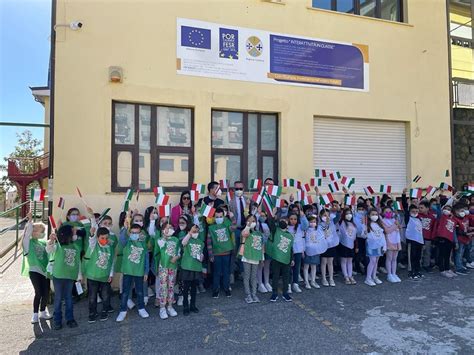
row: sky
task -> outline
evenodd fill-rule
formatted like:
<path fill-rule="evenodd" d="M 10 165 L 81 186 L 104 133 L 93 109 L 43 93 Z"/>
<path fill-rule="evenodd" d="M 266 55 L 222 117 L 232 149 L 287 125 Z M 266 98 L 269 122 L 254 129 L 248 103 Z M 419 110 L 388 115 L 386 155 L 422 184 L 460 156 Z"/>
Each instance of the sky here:
<path fill-rule="evenodd" d="M 50 42 L 51 0 L 0 0 L 0 122 L 15 122 L 44 123 L 44 110 L 42 105 L 34 100 L 29 86 L 47 86 Z M 16 143 L 16 134 L 24 130 L 25 128 L 10 127 L 0 126 L 0 158 L 3 165 L 3 159 L 13 151 Z M 37 138 L 43 140 L 43 128 L 29 128 Z"/>

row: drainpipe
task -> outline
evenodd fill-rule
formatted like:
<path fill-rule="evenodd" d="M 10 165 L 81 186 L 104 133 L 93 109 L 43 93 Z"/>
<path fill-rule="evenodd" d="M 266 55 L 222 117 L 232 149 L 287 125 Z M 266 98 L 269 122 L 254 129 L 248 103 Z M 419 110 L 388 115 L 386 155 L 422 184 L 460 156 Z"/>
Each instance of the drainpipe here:
<path fill-rule="evenodd" d="M 446 26 L 447 34 L 448 54 L 448 58 L 449 92 L 449 105 L 450 119 L 451 153 L 451 167 L 450 167 L 453 184 L 454 186 L 455 178 L 455 172 L 454 168 L 455 164 L 454 143 L 454 124 L 453 119 L 454 121 L 453 108 L 453 94 L 452 71 L 451 44 L 450 21 L 450 10 L 449 12 L 450 7 L 449 0 L 446 0 Z"/>
<path fill-rule="evenodd" d="M 50 61 L 49 85 L 50 91 L 50 129 L 49 152 L 49 174 L 48 179 L 49 183 L 48 192 L 50 196 L 48 199 L 48 216 L 52 216 L 53 206 L 53 200 L 51 192 L 53 191 L 54 167 L 54 140 L 55 124 L 54 126 L 55 118 L 55 66 L 56 44 L 56 33 L 55 28 L 56 22 L 57 0 L 52 0 L 51 17 L 51 30 L 50 28 L 51 36 Z"/>

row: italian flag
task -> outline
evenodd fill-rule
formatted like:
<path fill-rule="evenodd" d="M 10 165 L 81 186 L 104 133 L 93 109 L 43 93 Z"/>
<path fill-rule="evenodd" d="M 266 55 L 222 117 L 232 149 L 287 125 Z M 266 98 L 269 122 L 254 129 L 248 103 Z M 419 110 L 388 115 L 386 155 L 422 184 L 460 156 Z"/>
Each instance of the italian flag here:
<path fill-rule="evenodd" d="M 260 190 L 261 186 L 262 188 L 262 183 L 261 179 L 252 179 L 250 183 L 250 184 L 249 188 L 251 189 L 255 189 Z"/>
<path fill-rule="evenodd" d="M 417 183 L 421 180 L 421 176 L 420 175 L 416 175 L 413 180 L 414 183 Z"/>
<path fill-rule="evenodd" d="M 130 201 L 128 200 L 124 200 L 123 206 L 122 208 L 122 212 L 128 212 L 129 208 L 129 205 Z"/>
<path fill-rule="evenodd" d="M 320 196 L 320 203 L 323 205 L 327 205 L 331 203 L 334 199 L 333 195 L 330 193 L 323 195 Z"/>
<path fill-rule="evenodd" d="M 252 201 L 253 201 L 257 204 L 259 205 L 261 203 L 262 199 L 262 195 L 260 193 L 256 192 L 252 195 Z"/>
<path fill-rule="evenodd" d="M 269 195 L 279 197 L 281 195 L 282 189 L 281 187 L 274 185 L 268 185 L 266 188 L 266 190 Z"/>
<path fill-rule="evenodd" d="M 374 191 L 372 187 L 370 186 L 365 187 L 363 188 L 366 195 L 368 196 L 372 196 L 374 193 Z"/>
<path fill-rule="evenodd" d="M 157 206 L 157 211 L 159 216 L 162 217 L 166 217 L 170 216 L 170 214 L 171 206 L 168 204 L 164 205 Z"/>
<path fill-rule="evenodd" d="M 285 202 L 284 199 L 282 199 L 278 198 L 277 200 L 276 198 L 275 207 L 281 208 L 285 206 Z"/>
<path fill-rule="evenodd" d="M 229 205 L 231 201 L 234 197 L 234 192 L 230 190 L 228 192 L 227 190 L 226 196 L 227 204 Z"/>
<path fill-rule="evenodd" d="M 355 179 L 353 178 L 349 178 L 345 176 L 343 176 L 340 181 L 342 185 L 349 189 L 355 182 Z"/>
<path fill-rule="evenodd" d="M 355 196 L 347 195 L 345 197 L 344 204 L 347 206 L 352 206 L 356 205 L 356 198 Z"/>
<path fill-rule="evenodd" d="M 199 211 L 201 215 L 207 218 L 211 218 L 214 216 L 215 212 L 215 208 L 209 206 L 205 204 L 203 204 L 203 205 Z"/>
<path fill-rule="evenodd" d="M 327 177 L 327 173 L 325 169 L 315 169 L 315 177 L 319 178 L 323 178 Z"/>
<path fill-rule="evenodd" d="M 306 183 L 307 184 L 302 185 L 301 189 L 306 192 L 310 192 L 311 191 L 311 187 L 310 184 Z"/>
<path fill-rule="evenodd" d="M 306 205 L 314 203 L 310 195 L 304 192 L 305 191 L 298 190 L 298 199 L 302 205 Z"/>
<path fill-rule="evenodd" d="M 53 215 L 49 216 L 49 220 L 50 224 L 52 230 L 56 230 L 57 228 L 57 226 L 53 216 L 51 216 Z"/>
<path fill-rule="evenodd" d="M 63 210 L 64 210 L 65 204 L 65 199 L 61 197 L 60 196 L 57 207 L 62 209 Z"/>
<path fill-rule="evenodd" d="M 430 185 L 430 186 L 427 187 L 427 195 L 431 195 L 432 196 L 437 190 L 438 189 L 434 187 Z"/>
<path fill-rule="evenodd" d="M 415 198 L 420 199 L 422 195 L 422 190 L 418 188 L 413 188 L 415 189 L 410 189 L 410 196 L 411 198 Z"/>
<path fill-rule="evenodd" d="M 265 208 L 267 213 L 272 216 L 273 216 L 273 206 L 271 198 L 264 190 L 263 195 L 263 204 Z M 282 189 L 280 188 L 279 188 L 280 190 Z"/>
<path fill-rule="evenodd" d="M 335 181 L 333 181 L 329 183 L 328 186 L 331 192 L 334 193 L 338 191 L 339 191 L 339 186 L 337 182 Z"/>
<path fill-rule="evenodd" d="M 382 193 L 391 193 L 392 191 L 392 186 L 390 185 L 380 185 L 380 187 L 379 192 Z"/>
<path fill-rule="evenodd" d="M 155 197 L 159 195 L 164 195 L 165 193 L 164 188 L 160 186 L 157 186 L 153 188 L 153 190 Z"/>
<path fill-rule="evenodd" d="M 394 201 L 393 204 L 393 209 L 399 211 L 403 210 L 402 204 L 398 201 Z"/>
<path fill-rule="evenodd" d="M 441 182 L 439 188 L 442 190 L 447 190 L 451 192 L 453 191 L 453 187 L 448 184 L 444 182 Z"/>
<path fill-rule="evenodd" d="M 333 172 L 329 174 L 329 177 L 331 181 L 341 180 L 341 176 L 340 172 L 336 171 L 337 172 Z"/>
<path fill-rule="evenodd" d="M 90 219 L 84 217 L 80 220 L 80 224 L 81 223 L 85 226 L 87 226 L 91 224 L 91 223 Z"/>
<path fill-rule="evenodd" d="M 228 187 L 229 181 L 226 179 L 222 180 L 219 180 L 220 188 L 223 189 L 228 189 Z"/>
<path fill-rule="evenodd" d="M 199 200 L 199 196 L 200 196 L 199 192 L 194 190 L 192 190 L 191 189 L 190 194 L 191 201 L 195 202 Z"/>
<path fill-rule="evenodd" d="M 45 195 L 45 189 L 32 189 L 31 192 L 31 200 L 37 202 L 44 201 Z"/>
<path fill-rule="evenodd" d="M 294 179 L 284 179 L 283 182 L 283 187 L 291 187 L 300 188 L 301 184 L 302 183 Z"/>
<path fill-rule="evenodd" d="M 201 184 L 193 183 L 191 189 L 191 190 L 196 191 L 197 191 L 201 194 L 205 194 L 206 193 L 206 189 L 205 185 Z"/>
<path fill-rule="evenodd" d="M 310 185 L 314 187 L 315 186 L 322 186 L 322 178 L 311 178 L 310 183 Z"/>
<path fill-rule="evenodd" d="M 167 205 L 169 201 L 169 196 L 167 195 L 161 194 L 157 196 L 155 202 L 156 205 Z"/>
<path fill-rule="evenodd" d="M 379 196 L 374 196 L 370 199 L 372 200 L 372 204 L 375 206 L 378 206 L 380 203 L 381 197 Z"/>
<path fill-rule="evenodd" d="M 107 208 L 105 209 L 104 209 L 98 219 L 98 223 L 100 224 L 100 223 L 109 212 L 111 209 L 112 208 Z"/>
<path fill-rule="evenodd" d="M 133 196 L 133 189 L 128 189 L 125 195 L 125 200 L 130 201 L 131 201 L 131 200 Z"/>

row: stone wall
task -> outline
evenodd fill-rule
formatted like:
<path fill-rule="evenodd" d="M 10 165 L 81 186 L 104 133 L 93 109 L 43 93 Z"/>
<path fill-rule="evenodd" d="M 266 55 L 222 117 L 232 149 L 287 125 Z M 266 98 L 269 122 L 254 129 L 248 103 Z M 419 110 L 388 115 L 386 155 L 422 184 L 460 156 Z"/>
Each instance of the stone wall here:
<path fill-rule="evenodd" d="M 454 120 L 464 122 L 468 124 L 456 123 L 454 126 L 454 185 L 457 188 L 461 188 L 463 183 L 471 181 L 474 181 L 474 109 L 462 109 L 458 108 L 454 110 Z"/>

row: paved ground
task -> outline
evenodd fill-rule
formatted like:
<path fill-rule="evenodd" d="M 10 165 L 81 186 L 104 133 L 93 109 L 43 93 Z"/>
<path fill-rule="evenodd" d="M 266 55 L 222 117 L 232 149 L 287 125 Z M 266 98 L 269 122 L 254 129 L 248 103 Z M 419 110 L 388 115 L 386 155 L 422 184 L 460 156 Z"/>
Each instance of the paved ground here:
<path fill-rule="evenodd" d="M 0 354 L 20 353 L 31 354 L 54 352 L 60 346 L 63 353 L 164 353 L 338 353 L 449 353 L 472 354 L 474 347 L 474 273 L 449 280 L 435 274 L 429 274 L 421 281 L 408 281 L 405 274 L 401 272 L 404 282 L 394 285 L 388 283 L 372 288 L 362 284 L 362 276 L 357 277 L 359 284 L 355 286 L 344 286 L 338 277 L 335 288 L 305 291 L 301 294 L 295 295 L 293 303 L 268 303 L 268 295 L 261 295 L 262 303 L 248 305 L 243 302 L 241 285 L 235 285 L 232 298 L 211 299 L 209 293 L 198 295 L 199 314 L 162 321 L 153 307 L 148 307 L 151 317 L 145 320 L 140 319 L 135 311 L 130 312 L 127 320 L 120 325 L 115 322 L 114 317 L 105 322 L 88 325 L 87 320 L 87 304 L 84 300 L 75 305 L 75 315 L 80 327 L 75 329 L 51 330 L 49 321 L 36 326 L 30 324 L 30 302 L 23 293 L 21 301 L 0 302 Z M 28 279 L 18 279 L 18 283 L 28 284 Z M 117 308 L 118 298 L 114 296 L 113 305 Z M 0 290 L 5 286 L 1 280 Z"/>

